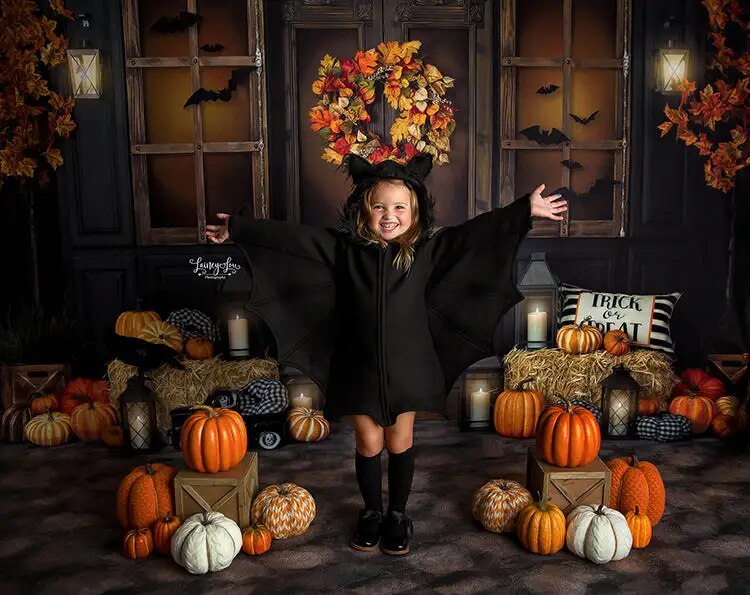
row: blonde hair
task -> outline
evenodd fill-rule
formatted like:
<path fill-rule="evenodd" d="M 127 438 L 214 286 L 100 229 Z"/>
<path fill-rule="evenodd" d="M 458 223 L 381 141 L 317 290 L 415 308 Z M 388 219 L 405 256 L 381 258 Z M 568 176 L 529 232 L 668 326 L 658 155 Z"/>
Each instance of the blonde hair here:
<path fill-rule="evenodd" d="M 372 199 L 380 185 L 385 183 L 405 188 L 410 192 L 410 203 L 412 211 L 412 223 L 408 230 L 392 241 L 399 245 L 399 250 L 393 264 L 395 269 L 408 273 L 414 261 L 415 253 L 414 245 L 419 238 L 421 233 L 420 216 L 417 195 L 415 191 L 402 180 L 389 178 L 380 180 L 367 190 L 357 209 L 355 222 L 357 235 L 370 244 L 377 244 L 384 248 L 388 243 L 378 234 L 369 228 L 369 222 L 372 212 Z"/>

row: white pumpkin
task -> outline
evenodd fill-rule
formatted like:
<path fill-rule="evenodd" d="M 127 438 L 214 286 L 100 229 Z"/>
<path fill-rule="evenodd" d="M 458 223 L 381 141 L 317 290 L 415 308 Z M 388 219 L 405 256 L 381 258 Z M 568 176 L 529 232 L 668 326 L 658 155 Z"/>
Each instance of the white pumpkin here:
<path fill-rule="evenodd" d="M 632 545 L 632 535 L 625 518 L 619 511 L 600 505 L 583 505 L 575 508 L 567 518 L 566 543 L 569 550 L 575 554 L 598 564 L 603 564 L 625 558 L 630 552 Z"/>
<path fill-rule="evenodd" d="M 240 551 L 242 544 L 242 534 L 238 525 L 231 519 L 218 512 L 205 512 L 190 516 L 176 531 L 171 542 L 171 555 L 175 562 L 183 567 L 192 574 L 204 574 L 208 572 L 214 572 L 228 567 Z"/>

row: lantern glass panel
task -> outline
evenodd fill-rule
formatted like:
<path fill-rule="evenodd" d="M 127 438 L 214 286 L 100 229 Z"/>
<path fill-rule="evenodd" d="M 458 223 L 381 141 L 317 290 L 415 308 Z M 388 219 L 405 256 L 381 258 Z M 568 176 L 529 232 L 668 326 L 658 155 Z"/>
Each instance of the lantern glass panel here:
<path fill-rule="evenodd" d="M 515 344 L 524 346 L 529 349 L 535 349 L 553 346 L 556 331 L 558 290 L 559 281 L 547 264 L 544 253 L 532 253 L 530 261 L 517 286 L 524 297 L 523 301 L 515 306 Z"/>
<path fill-rule="evenodd" d="M 74 49 L 72 50 L 67 50 L 69 69 L 71 87 L 73 96 L 77 99 L 99 98 L 101 94 L 101 72 L 99 54 L 99 49 Z"/>
<path fill-rule="evenodd" d="M 639 406 L 640 386 L 622 365 L 617 365 L 610 376 L 602 380 L 602 397 L 599 405 L 602 411 L 601 431 L 603 437 L 612 438 L 635 438 L 636 422 Z"/>
<path fill-rule="evenodd" d="M 502 390 L 502 384 L 503 380 L 502 369 L 495 356 L 477 363 L 464 374 L 461 389 L 461 400 L 459 412 L 459 425 L 461 430 L 486 430 L 492 426 L 492 413 L 497 396 Z"/>
<path fill-rule="evenodd" d="M 320 390 L 316 384 L 308 377 L 304 375 L 292 375 L 286 383 L 290 405 L 292 407 L 303 407 L 320 410 L 323 406 L 323 398 Z"/>
<path fill-rule="evenodd" d="M 669 48 L 660 50 L 658 59 L 657 70 L 659 74 L 659 90 L 663 93 L 674 93 L 679 91 L 678 87 L 681 81 L 686 78 L 688 71 L 689 51 L 686 49 Z"/>

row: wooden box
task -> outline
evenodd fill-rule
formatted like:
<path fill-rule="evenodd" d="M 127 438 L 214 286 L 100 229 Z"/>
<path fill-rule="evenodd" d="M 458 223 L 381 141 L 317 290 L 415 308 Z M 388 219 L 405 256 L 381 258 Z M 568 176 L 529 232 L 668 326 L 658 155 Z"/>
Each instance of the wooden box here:
<path fill-rule="evenodd" d="M 572 511 L 576 506 L 584 504 L 602 504 L 609 506 L 611 479 L 611 472 L 599 457 L 589 464 L 581 467 L 571 468 L 557 467 L 538 459 L 534 448 L 528 448 L 527 465 L 526 487 L 535 499 L 541 494 L 542 498 L 551 498 L 551 502 L 559 506 L 566 515 Z"/>
<path fill-rule="evenodd" d="M 255 452 L 248 452 L 240 463 L 230 471 L 214 473 L 202 473 L 187 469 L 180 470 L 174 479 L 176 515 L 183 520 L 194 514 L 209 511 L 219 512 L 232 519 L 242 528 L 250 525 L 250 512 L 252 502 L 258 491 L 258 458 Z"/>
<path fill-rule="evenodd" d="M 29 405 L 31 400 L 31 394 L 39 390 L 47 394 L 54 394 L 58 396 L 62 393 L 67 382 L 71 377 L 70 364 L 41 364 L 39 365 L 10 365 L 2 366 L 0 373 L 2 377 L 2 405 L 5 410 L 13 405 Z"/>

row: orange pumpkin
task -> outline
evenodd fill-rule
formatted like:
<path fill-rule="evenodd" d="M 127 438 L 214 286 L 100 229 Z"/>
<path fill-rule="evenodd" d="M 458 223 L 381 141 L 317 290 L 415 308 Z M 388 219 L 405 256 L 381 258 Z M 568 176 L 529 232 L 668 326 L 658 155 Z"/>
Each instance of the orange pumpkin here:
<path fill-rule="evenodd" d="M 205 360 L 213 357 L 214 351 L 213 343 L 209 339 L 194 337 L 187 340 L 185 347 L 185 351 L 189 358 L 197 360 Z"/>
<path fill-rule="evenodd" d="M 603 345 L 605 350 L 611 354 L 617 356 L 621 356 L 627 354 L 630 350 L 630 340 L 626 332 L 621 330 L 613 329 L 606 333 L 603 338 Z"/>
<path fill-rule="evenodd" d="M 605 463 L 611 472 L 610 508 L 616 509 L 624 514 L 639 506 L 648 516 L 654 526 L 660 521 L 663 515 L 665 506 L 665 488 L 660 474 L 656 466 L 649 462 L 639 460 L 634 457 L 615 458 Z"/>
<path fill-rule="evenodd" d="M 741 427 L 739 418 L 725 414 L 719 413 L 714 418 L 711 423 L 711 428 L 717 436 L 723 439 L 731 438 L 739 435 L 743 432 L 745 428 Z"/>
<path fill-rule="evenodd" d="M 664 408 L 664 404 L 661 400 L 653 398 L 644 398 L 639 400 L 638 414 L 648 416 L 655 415 Z"/>
<path fill-rule="evenodd" d="M 710 425 L 716 413 L 716 408 L 714 403 L 709 397 L 694 393 L 677 397 L 672 400 L 669 407 L 669 411 L 674 414 L 682 415 L 690 419 L 692 426 L 692 433 L 697 434 L 704 433 Z"/>
<path fill-rule="evenodd" d="M 639 507 L 636 504 L 635 511 L 630 511 L 625 515 L 626 521 L 631 532 L 633 540 L 632 547 L 637 549 L 644 548 L 650 543 L 652 536 L 652 524 L 650 519 L 647 515 L 640 513 Z"/>
<path fill-rule="evenodd" d="M 304 407 L 292 407 L 287 414 L 289 433 L 293 438 L 299 441 L 306 442 L 320 441 L 326 439 L 330 433 L 330 424 L 321 411 Z"/>
<path fill-rule="evenodd" d="M 539 457 L 550 464 L 562 467 L 577 467 L 585 465 L 593 461 L 599 453 L 601 442 L 601 434 L 599 426 L 593 413 L 584 407 L 572 406 L 569 401 L 562 405 L 553 405 L 545 409 L 540 416 L 537 426 L 536 441 L 536 450 Z"/>
<path fill-rule="evenodd" d="M 172 467 L 158 462 L 136 467 L 128 473 L 119 485 L 117 495 L 117 519 L 120 525 L 125 528 L 149 528 L 159 519 L 174 509 L 173 495 L 174 491 L 174 478 L 177 471 Z"/>
<path fill-rule="evenodd" d="M 177 517 L 172 515 L 171 511 L 168 511 L 164 517 L 155 522 L 152 529 L 155 551 L 160 554 L 169 555 L 171 552 L 171 543 L 173 535 L 181 525 L 182 521 Z"/>
<path fill-rule="evenodd" d="M 138 337 L 139 338 L 154 344 L 164 344 L 181 353 L 183 346 L 183 339 L 179 330 L 174 326 L 162 321 L 152 321 L 145 325 L 139 332 Z"/>
<path fill-rule="evenodd" d="M 187 419 L 181 431 L 181 448 L 183 457 L 189 468 L 204 473 L 213 473 L 230 470 L 242 460 L 247 450 L 247 430 L 241 415 L 235 411 L 224 408 L 214 408 L 205 406 L 196 406 L 196 412 Z"/>
<path fill-rule="evenodd" d="M 533 378 L 526 378 L 513 390 L 505 390 L 497 398 L 494 405 L 494 426 L 498 434 L 502 436 L 516 438 L 528 438 L 535 435 L 538 418 L 545 406 L 545 399 L 539 391 L 533 390 L 524 390 L 524 385 L 533 380 Z"/>
<path fill-rule="evenodd" d="M 242 530 L 242 551 L 249 555 L 260 555 L 266 552 L 270 549 L 272 542 L 272 536 L 270 530 L 261 524 L 252 524 Z"/>
<path fill-rule="evenodd" d="M 517 533 L 523 547 L 534 553 L 544 555 L 554 554 L 561 549 L 565 543 L 566 533 L 566 518 L 563 512 L 558 506 L 546 499 L 533 502 L 525 507 L 520 513 L 517 520 Z"/>
<path fill-rule="evenodd" d="M 141 528 L 128 531 L 124 538 L 123 549 L 124 555 L 131 559 L 135 559 L 148 557 L 153 551 L 154 547 L 153 538 L 150 529 L 146 528 Z"/>
<path fill-rule="evenodd" d="M 691 393 L 697 393 L 707 397 L 713 401 L 715 401 L 726 394 L 724 385 L 721 380 L 713 377 L 704 371 L 698 368 L 690 368 L 683 371 L 680 375 L 682 381 L 675 386 L 673 390 L 672 395 L 676 397 Z"/>
<path fill-rule="evenodd" d="M 52 394 L 46 394 L 36 393 L 36 396 L 33 397 L 31 401 L 31 411 L 33 415 L 39 415 L 44 413 L 48 410 L 55 411 L 58 409 L 58 401 L 56 396 Z"/>
<path fill-rule="evenodd" d="M 153 321 L 161 321 L 159 314 L 153 311 L 144 311 L 137 310 L 122 312 L 118 317 L 115 323 L 115 334 L 128 337 L 138 337 L 141 330 L 145 325 Z"/>
<path fill-rule="evenodd" d="M 83 396 L 88 397 L 95 401 L 102 403 L 109 403 L 109 385 L 106 381 L 100 380 L 94 380 L 80 377 L 73 380 L 66 385 L 64 391 L 59 400 L 60 411 L 68 415 L 72 415 L 74 409 L 82 403 L 78 397 Z"/>
<path fill-rule="evenodd" d="M 101 436 L 102 441 L 109 447 L 122 447 L 124 444 L 123 428 L 119 425 L 115 424 L 104 428 L 102 431 Z"/>
<path fill-rule="evenodd" d="M 118 420 L 117 412 L 111 405 L 97 402 L 88 397 L 81 397 L 82 404 L 75 408 L 71 416 L 71 423 L 73 431 L 79 439 L 88 442 L 100 441 L 102 432 L 105 428 L 117 424 Z"/>
<path fill-rule="evenodd" d="M 747 412 L 747 408 L 744 403 L 734 396 L 724 396 L 717 399 L 716 403 L 717 415 L 720 414 L 728 415 L 737 419 L 737 423 L 740 429 L 743 431 L 747 428 L 748 417 Z"/>
<path fill-rule="evenodd" d="M 589 353 L 598 350 L 602 344 L 603 339 L 601 331 L 595 326 L 587 324 L 592 318 L 588 317 L 578 324 L 565 325 L 558 330 L 556 337 L 556 344 L 563 352 L 574 354 Z"/>

